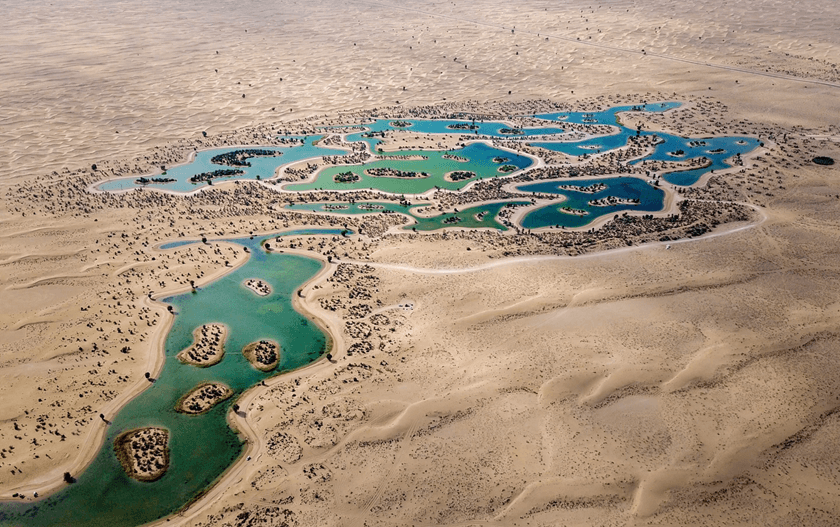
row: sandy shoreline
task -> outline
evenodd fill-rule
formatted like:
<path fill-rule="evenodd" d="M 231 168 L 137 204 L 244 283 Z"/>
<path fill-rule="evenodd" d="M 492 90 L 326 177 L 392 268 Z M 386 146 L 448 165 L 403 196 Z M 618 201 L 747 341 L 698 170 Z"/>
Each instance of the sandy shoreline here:
<path fill-rule="evenodd" d="M 9 509 L 62 488 L 64 471 L 78 477 L 103 445 L 108 421 L 157 377 L 163 365 L 163 344 L 173 319 L 160 300 L 224 276 L 249 258 L 238 245 L 213 241 L 304 228 L 350 229 L 353 236 L 308 234 L 270 242 L 273 251 L 318 258 L 323 266 L 291 301 L 328 335 L 331 356 L 244 392 L 227 421 L 248 440 L 244 453 L 198 501 L 158 523 L 196 527 L 247 522 L 305 527 L 365 525 L 835 525 L 839 514 L 835 445 L 840 434 L 837 289 L 839 167 L 816 166 L 816 155 L 840 160 L 838 4 L 822 0 L 793 4 L 758 0 L 748 5 L 707 0 L 670 9 L 656 3 L 566 4 L 516 3 L 294 4 L 287 1 L 232 10 L 219 3 L 171 6 L 130 0 L 118 7 L 96 0 L 73 4 L 8 4 L 0 135 L 8 154 L 1 156 L 0 277 L 0 495 Z M 432 232 L 402 231 L 397 214 L 307 214 L 283 209 L 290 201 L 389 201 L 385 193 L 356 190 L 292 193 L 285 182 L 328 165 L 320 158 L 304 159 L 264 180 L 205 185 L 191 192 L 98 192 L 103 179 L 159 174 L 157 167 L 188 163 L 197 151 L 271 146 L 278 134 L 323 131 L 322 146 L 337 148 L 356 129 L 318 130 L 339 123 L 475 117 L 515 128 L 534 126 L 533 113 L 591 111 L 655 101 L 681 101 L 683 106 L 660 113 L 624 112 L 617 116 L 626 127 L 698 140 L 723 136 L 748 136 L 764 143 L 729 169 L 705 174 L 691 187 L 675 187 L 658 178 L 667 198 L 662 211 L 610 215 L 580 228 L 507 233 L 451 227 Z M 539 160 L 527 171 L 471 183 L 458 192 L 430 191 L 421 196 L 446 212 L 513 199 L 511 187 L 528 182 L 645 174 L 623 157 L 652 149 L 647 141 L 580 159 L 502 138 L 483 142 Z M 461 132 L 427 137 L 410 128 L 388 134 L 382 150 L 397 156 L 409 149 L 452 149 L 471 137 Z M 164 242 L 212 240 L 161 251 Z M 585 128 L 556 121 L 576 139 Z M 668 158 L 653 171 L 679 166 Z"/>

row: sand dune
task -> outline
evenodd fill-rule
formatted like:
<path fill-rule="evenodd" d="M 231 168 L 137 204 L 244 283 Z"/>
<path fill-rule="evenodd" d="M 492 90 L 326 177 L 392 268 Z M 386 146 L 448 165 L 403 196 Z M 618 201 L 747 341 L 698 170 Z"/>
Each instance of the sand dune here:
<path fill-rule="evenodd" d="M 0 497 L 62 488 L 62 473 L 82 471 L 102 440 L 107 418 L 143 389 L 162 367 L 160 349 L 172 316 L 155 298 L 208 283 L 246 261 L 239 247 L 214 242 L 158 251 L 163 241 L 274 232 L 297 226 L 268 206 L 245 205 L 243 186 L 231 184 L 186 199 L 157 194 L 143 203 L 129 196 L 80 199 L 65 182 L 149 170 L 203 148 L 274 131 L 227 132 L 306 117 L 354 123 L 356 111 L 442 104 L 439 114 L 462 109 L 528 114 L 524 100 L 550 100 L 579 111 L 663 99 L 687 101 L 685 108 L 662 115 L 625 116 L 625 124 L 694 137 L 740 133 L 756 134 L 767 146 L 749 165 L 708 179 L 681 198 L 729 200 L 758 209 L 749 221 L 727 224 L 705 239 L 627 247 L 623 240 L 597 245 L 581 256 L 561 258 L 531 237 L 514 250 L 489 233 L 385 234 L 396 220 L 368 220 L 370 237 L 320 242 L 302 237 L 277 246 L 323 257 L 347 252 L 310 283 L 296 303 L 333 332 L 335 356 L 250 390 L 242 399 L 245 417 L 229 416 L 249 439 L 248 454 L 206 496 L 162 525 L 223 525 L 274 520 L 293 525 L 834 525 L 838 523 L 838 379 L 838 169 L 809 163 L 816 154 L 840 158 L 837 124 L 840 4 L 823 0 L 592 2 L 299 2 L 185 2 L 175 8 L 150 2 L 88 0 L 71 4 L 36 2 L 3 5 L 7 22 L 0 48 L 0 193 L 0 442 Z M 377 307 L 363 313 L 351 288 L 366 289 Z M 309 216 L 307 223 L 360 225 L 362 221 Z M 283 203 L 269 186 L 257 186 L 253 197 Z M 339 264 L 354 277 L 337 281 Z"/>

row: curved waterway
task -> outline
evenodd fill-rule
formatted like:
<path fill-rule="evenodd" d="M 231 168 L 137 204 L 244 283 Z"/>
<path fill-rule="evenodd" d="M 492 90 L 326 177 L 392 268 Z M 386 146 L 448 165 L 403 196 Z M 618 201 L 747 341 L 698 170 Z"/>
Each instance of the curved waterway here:
<path fill-rule="evenodd" d="M 318 172 L 314 181 L 284 184 L 283 188 L 290 191 L 371 189 L 396 194 L 421 194 L 436 187 L 451 190 L 459 190 L 473 181 L 506 175 L 533 166 L 531 159 L 480 143 L 473 142 L 457 150 L 423 150 L 378 152 L 383 133 L 398 130 L 418 134 L 452 134 L 526 141 L 533 146 L 578 157 L 611 151 L 626 146 L 631 136 L 653 136 L 658 140 L 650 154 L 629 162 L 632 166 L 647 161 L 694 161 L 694 166 L 686 166 L 685 170 L 664 174 L 664 181 L 685 187 L 694 184 L 706 173 L 731 167 L 727 161 L 751 151 L 761 144 L 753 137 L 725 137 L 687 138 L 661 132 L 632 130 L 621 123 L 619 114 L 626 112 L 663 112 L 679 107 L 682 103 L 669 101 L 635 106 L 620 106 L 598 111 L 543 113 L 530 116 L 545 121 L 547 126 L 517 128 L 503 122 L 460 119 L 379 119 L 367 124 L 342 127 L 324 127 L 325 131 L 347 132 L 348 127 L 360 126 L 364 130 L 346 134 L 349 142 L 365 141 L 371 151 L 382 158 L 363 164 L 328 167 Z M 121 178 L 100 183 L 97 188 L 104 191 L 117 191 L 143 187 L 185 193 L 208 185 L 208 181 L 190 182 L 193 177 L 206 178 L 214 174 L 212 181 L 218 183 L 236 179 L 269 179 L 279 168 L 307 159 L 348 154 L 348 149 L 319 147 L 315 144 L 323 135 L 309 137 L 285 136 L 290 140 L 303 140 L 302 144 L 286 146 L 251 146 L 219 148 L 197 152 L 193 161 L 152 176 L 145 183 L 137 183 L 138 178 Z M 571 123 L 582 125 L 607 125 L 615 128 L 615 133 L 592 136 L 576 141 L 564 141 L 565 129 L 558 124 Z M 246 158 L 249 165 L 232 166 L 212 159 L 237 150 L 258 150 L 282 154 L 276 157 L 269 155 Z M 454 179 L 446 176 L 454 172 L 470 172 L 475 175 Z M 160 178 L 172 179 L 161 183 Z"/>
<path fill-rule="evenodd" d="M 338 166 L 322 169 L 313 181 L 305 183 L 286 184 L 283 188 L 290 191 L 371 189 L 396 194 L 421 194 L 435 188 L 458 190 L 477 180 L 505 175 L 531 166 L 533 162 L 530 158 L 492 147 L 482 143 L 474 143 L 459 149 L 450 151 L 422 150 L 391 152 L 382 154 L 386 158 L 361 165 Z M 446 178 L 447 174 L 459 171 L 469 171 L 476 175 L 456 182 Z M 370 175 L 370 170 L 389 169 L 401 172 L 404 177 Z M 353 174 L 347 182 L 341 182 L 339 174 Z"/>
<path fill-rule="evenodd" d="M 743 136 L 698 138 L 687 138 L 661 132 L 637 131 L 622 125 L 617 114 L 624 112 L 662 112 L 679 107 L 682 104 L 675 101 L 634 106 L 622 106 L 596 112 L 566 112 L 543 114 L 535 114 L 534 117 L 546 120 L 592 125 L 608 125 L 617 127 L 617 133 L 609 135 L 602 135 L 575 142 L 558 142 L 546 141 L 530 143 L 534 146 L 579 157 L 605 152 L 626 146 L 630 137 L 637 135 L 641 137 L 654 136 L 659 140 L 651 154 L 628 163 L 634 165 L 648 161 L 686 161 L 704 158 L 709 161 L 706 166 L 664 174 L 663 179 L 669 183 L 681 186 L 689 186 L 695 183 L 706 173 L 731 167 L 727 159 L 750 152 L 760 145 L 760 141 L 755 138 Z M 672 154 L 682 151 L 678 156 Z"/>
<path fill-rule="evenodd" d="M 478 205 L 453 212 L 428 215 L 420 214 L 417 210 L 430 206 L 430 204 L 408 205 L 385 202 L 326 202 L 304 203 L 285 206 L 286 210 L 349 215 L 399 213 L 407 216 L 414 220 L 416 224 L 403 227 L 403 230 L 426 231 L 432 231 L 449 227 L 454 227 L 474 229 L 486 228 L 504 231 L 508 230 L 508 226 L 497 218 L 504 207 L 512 208 L 531 205 L 531 201 L 515 200 L 489 203 Z"/>
<path fill-rule="evenodd" d="M 104 444 L 90 466 L 81 474 L 73 474 L 78 480 L 51 496 L 38 502 L 3 503 L 0 507 L 0 525 L 67 526 L 136 526 L 164 517 L 176 511 L 208 489 L 243 452 L 244 444 L 226 422 L 226 415 L 242 391 L 277 373 L 301 367 L 315 360 L 325 352 L 328 338 L 314 323 L 292 308 L 292 294 L 321 269 L 321 262 L 296 255 L 267 253 L 259 246 L 263 240 L 274 240 L 273 236 L 228 240 L 249 248 L 251 257 L 243 266 L 197 291 L 163 299 L 174 308 L 176 315 L 165 342 L 165 364 L 159 378 L 111 419 Z M 115 438 L 124 431 L 147 426 L 163 427 L 169 430 L 170 466 L 163 478 L 153 482 L 140 482 L 127 477 L 116 456 L 113 447 Z M 175 354 L 192 344 L 193 329 L 210 322 L 224 323 L 228 328 L 224 359 L 208 369 L 180 363 Z M 233 390 L 234 396 L 204 414 L 190 415 L 175 412 L 175 406 L 180 397 L 202 382 L 223 382 Z M 263 373 L 253 367 L 240 351 L 246 344 L 261 339 L 271 339 L 281 344 L 280 364 L 275 372 Z M 273 293 L 262 298 L 241 285 L 247 278 L 258 278 L 270 284 Z M 288 232 L 283 234 L 341 235 L 341 229 L 313 229 Z"/>
<path fill-rule="evenodd" d="M 279 167 L 307 159 L 347 154 L 350 150 L 321 147 L 314 144 L 324 136 L 318 136 L 285 136 L 286 139 L 303 140 L 303 144 L 278 147 L 274 146 L 251 146 L 218 148 L 197 152 L 192 162 L 174 167 L 148 178 L 166 178 L 175 180 L 167 183 L 159 183 L 137 184 L 137 177 L 113 179 L 97 185 L 97 189 L 104 191 L 119 191 L 136 188 L 148 188 L 185 193 L 192 192 L 209 184 L 205 182 L 192 183 L 189 179 L 199 174 L 213 172 L 219 170 L 242 170 L 241 174 L 213 178 L 214 184 L 237 179 L 270 179 Z M 251 166 L 233 166 L 215 163 L 211 160 L 218 155 L 232 152 L 237 150 L 261 150 L 280 153 L 280 156 L 250 157 L 246 160 Z"/>
<path fill-rule="evenodd" d="M 612 177 L 614 178 L 592 179 L 552 180 L 518 186 L 517 191 L 562 195 L 567 198 L 561 202 L 542 206 L 526 214 L 521 221 L 521 227 L 528 229 L 536 229 L 546 227 L 582 227 L 603 216 L 629 210 L 636 211 L 653 212 L 662 210 L 665 196 L 664 191 L 638 178 L 630 177 Z M 610 198 L 615 198 L 611 203 Z"/>

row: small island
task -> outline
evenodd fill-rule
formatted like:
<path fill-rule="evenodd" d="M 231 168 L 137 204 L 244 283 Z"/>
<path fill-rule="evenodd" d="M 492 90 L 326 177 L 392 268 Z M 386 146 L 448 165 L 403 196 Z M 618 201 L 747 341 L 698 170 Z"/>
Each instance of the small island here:
<path fill-rule="evenodd" d="M 136 480 L 143 482 L 152 482 L 162 478 L 169 466 L 169 450 L 168 445 L 169 431 L 163 428 L 153 427 L 148 427 L 128 431 L 121 434 L 115 439 L 114 446 L 115 453 L 127 475 Z"/>
<path fill-rule="evenodd" d="M 381 177 L 402 178 L 406 179 L 415 178 L 426 178 L 430 176 L 428 173 L 423 172 L 407 171 L 399 170 L 388 167 L 384 167 L 380 168 L 371 168 L 365 170 L 365 174 L 374 177 Z"/>
<path fill-rule="evenodd" d="M 237 169 L 220 169 L 214 171 L 201 173 L 190 177 L 189 180 L 191 183 L 208 182 L 215 178 L 227 177 L 244 174 L 244 171 Z"/>
<path fill-rule="evenodd" d="M 557 186 L 558 189 L 567 190 L 584 193 L 593 194 L 597 193 L 606 189 L 607 185 L 603 183 L 597 183 L 586 186 L 582 186 L 570 185 L 566 184 Z"/>
<path fill-rule="evenodd" d="M 337 211 L 348 210 L 349 206 L 345 204 L 340 204 L 328 203 L 323 205 L 323 210 L 328 212 L 333 211 Z"/>
<path fill-rule="evenodd" d="M 176 412 L 194 415 L 202 414 L 208 411 L 217 404 L 229 398 L 234 393 L 227 385 L 220 383 L 201 383 L 192 390 L 180 398 L 175 407 Z"/>
<path fill-rule="evenodd" d="M 576 216 L 585 216 L 589 214 L 588 211 L 580 209 L 575 209 L 569 206 L 565 206 L 558 209 L 560 212 Z"/>
<path fill-rule="evenodd" d="M 510 159 L 510 158 L 498 156 L 493 158 L 493 163 L 500 164 L 506 163 L 511 160 Z"/>
<path fill-rule="evenodd" d="M 451 182 L 456 182 L 470 179 L 475 177 L 477 173 L 470 171 L 453 171 L 445 174 L 444 179 Z"/>
<path fill-rule="evenodd" d="M 377 156 L 378 159 L 383 160 L 396 160 L 415 161 L 419 161 L 428 160 L 428 156 L 420 154 L 401 154 L 399 155 L 383 155 Z"/>
<path fill-rule="evenodd" d="M 164 184 L 171 183 L 177 181 L 176 179 L 167 177 L 153 177 L 149 178 L 141 177 L 135 180 L 135 184 L 139 185 L 158 184 Z"/>
<path fill-rule="evenodd" d="M 465 163 L 469 161 L 469 159 L 461 156 L 456 155 L 456 154 L 447 153 L 442 155 L 442 158 L 445 159 L 454 161 L 462 163 Z"/>
<path fill-rule="evenodd" d="M 191 346 L 178 353 L 177 358 L 183 363 L 189 364 L 200 367 L 208 367 L 218 363 L 222 360 L 224 353 L 224 345 L 227 335 L 227 328 L 223 324 L 215 323 L 201 325 L 193 331 L 194 342 Z"/>
<path fill-rule="evenodd" d="M 476 124 L 462 123 L 455 123 L 447 126 L 448 129 L 455 130 L 475 130 L 479 128 Z"/>
<path fill-rule="evenodd" d="M 336 183 L 352 183 L 357 182 L 361 179 L 359 175 L 351 171 L 347 171 L 336 174 L 333 178 Z"/>
<path fill-rule="evenodd" d="M 242 349 L 243 354 L 255 368 L 265 372 L 275 369 L 279 362 L 279 344 L 271 340 L 261 340 L 249 344 Z"/>
<path fill-rule="evenodd" d="M 251 163 L 246 160 L 255 157 L 278 157 L 283 155 L 282 151 L 269 150 L 265 149 L 243 149 L 223 153 L 212 157 L 211 162 L 215 164 L 240 167 L 241 166 L 250 167 Z"/>
<path fill-rule="evenodd" d="M 500 134 L 509 135 L 523 135 L 524 131 L 520 129 L 516 128 L 501 128 L 499 131 Z"/>
<path fill-rule="evenodd" d="M 445 218 L 442 222 L 443 224 L 448 225 L 453 225 L 459 223 L 464 220 L 457 216 L 452 216 Z"/>
<path fill-rule="evenodd" d="M 510 173 L 515 171 L 519 169 L 515 165 L 505 164 L 498 168 L 498 171 L 502 173 Z"/>
<path fill-rule="evenodd" d="M 640 204 L 640 200 L 631 198 L 621 198 L 613 196 L 608 196 L 595 200 L 589 200 L 588 205 L 596 207 L 603 207 L 621 205 L 636 205 Z"/>
<path fill-rule="evenodd" d="M 365 211 L 381 211 L 385 208 L 383 205 L 372 203 L 363 203 L 358 205 L 358 209 Z"/>
<path fill-rule="evenodd" d="M 244 286 L 259 296 L 267 296 L 271 294 L 272 290 L 269 284 L 259 279 L 255 278 L 251 278 L 244 281 Z"/>
<path fill-rule="evenodd" d="M 412 126 L 413 123 L 406 121 L 401 120 L 395 120 L 397 121 L 392 121 L 388 124 L 392 127 L 397 128 L 406 128 Z"/>

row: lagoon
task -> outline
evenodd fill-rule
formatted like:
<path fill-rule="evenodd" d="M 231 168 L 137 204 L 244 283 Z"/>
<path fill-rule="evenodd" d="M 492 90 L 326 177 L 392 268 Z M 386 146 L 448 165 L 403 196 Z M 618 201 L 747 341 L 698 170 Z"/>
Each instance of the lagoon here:
<path fill-rule="evenodd" d="M 561 195 L 567 197 L 564 201 L 543 206 L 527 213 L 521 220 L 521 226 L 526 229 L 535 229 L 554 226 L 571 228 L 584 226 L 601 217 L 623 211 L 638 211 L 653 212 L 662 210 L 665 196 L 664 191 L 639 178 L 629 177 L 615 177 L 599 179 L 574 179 L 554 180 L 528 184 L 516 187 L 517 191 Z M 592 206 L 589 201 L 605 199 L 610 196 L 618 198 L 638 200 L 638 204 L 620 204 L 605 206 Z M 559 186 L 569 186 L 583 188 L 598 184 L 606 185 L 604 189 L 594 193 L 561 188 Z M 585 215 L 577 215 L 562 211 L 564 207 L 587 213 Z"/>
<path fill-rule="evenodd" d="M 272 375 L 297 368 L 316 360 L 326 351 L 327 337 L 314 323 L 292 308 L 292 294 L 322 267 L 319 261 L 295 255 L 268 253 L 260 246 L 264 240 L 274 240 L 274 235 L 259 238 L 230 240 L 250 249 L 250 258 L 243 266 L 197 291 L 166 298 L 164 302 L 173 306 L 176 316 L 165 342 L 165 364 L 159 378 L 111 419 L 105 442 L 91 465 L 81 474 L 73 474 L 78 480 L 48 498 L 32 503 L 4 503 L 0 513 L 0 525 L 133 526 L 143 524 L 173 513 L 198 496 L 223 474 L 243 451 L 244 444 L 226 422 L 226 415 L 240 393 Z M 145 426 L 163 427 L 170 431 L 170 468 L 162 478 L 153 482 L 139 482 L 127 477 L 114 453 L 113 441 L 121 432 Z M 221 322 L 229 327 L 225 356 L 219 364 L 208 368 L 199 368 L 179 362 L 175 355 L 192 343 L 194 328 L 209 322 Z M 174 408 L 180 397 L 202 382 L 222 382 L 233 388 L 234 396 L 203 415 L 187 415 L 176 412 Z M 240 351 L 246 344 L 261 339 L 272 339 L 281 345 L 280 363 L 275 373 L 264 373 L 252 367 Z M 259 298 L 241 284 L 245 279 L 256 277 L 270 284 L 273 293 Z M 336 229 L 311 229 L 296 233 L 338 235 L 343 231 Z"/>

